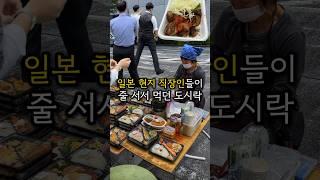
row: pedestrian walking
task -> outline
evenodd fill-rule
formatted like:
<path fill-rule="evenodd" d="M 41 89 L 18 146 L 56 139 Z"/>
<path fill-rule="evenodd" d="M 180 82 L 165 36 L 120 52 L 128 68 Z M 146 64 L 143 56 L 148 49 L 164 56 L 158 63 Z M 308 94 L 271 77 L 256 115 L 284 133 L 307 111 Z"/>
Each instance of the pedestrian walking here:
<path fill-rule="evenodd" d="M 148 46 L 152 56 L 155 70 L 157 75 L 162 74 L 164 71 L 160 69 L 156 48 L 156 40 L 158 37 L 158 30 L 156 17 L 152 15 L 152 13 L 154 6 L 151 2 L 150 2 L 146 4 L 146 11 L 140 16 L 139 23 L 138 48 L 137 46 L 136 61 L 137 65 L 139 64 L 140 58 L 144 48 L 144 46 Z"/>

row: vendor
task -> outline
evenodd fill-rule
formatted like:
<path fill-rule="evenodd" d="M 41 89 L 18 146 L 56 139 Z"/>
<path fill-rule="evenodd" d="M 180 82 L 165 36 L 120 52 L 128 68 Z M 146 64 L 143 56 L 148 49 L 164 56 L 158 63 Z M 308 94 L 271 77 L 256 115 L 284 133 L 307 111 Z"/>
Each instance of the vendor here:
<path fill-rule="evenodd" d="M 194 99 L 193 101 L 195 105 L 195 107 L 204 108 L 205 103 L 205 99 L 203 96 L 203 89 L 205 82 L 205 72 L 197 62 L 197 57 L 201 55 L 203 49 L 201 48 L 194 47 L 190 45 L 184 45 L 183 49 L 182 47 L 180 58 L 181 58 L 181 64 L 176 72 L 175 77 L 177 79 L 192 79 L 193 81 L 198 80 L 202 80 L 202 87 L 199 83 L 199 85 L 195 85 L 193 89 L 191 89 L 191 91 L 196 92 L 200 92 L 201 96 L 201 99 L 199 100 L 195 98 Z M 180 102 L 185 102 L 189 100 L 189 98 L 185 98 L 185 99 Z M 190 91 L 190 89 L 187 90 Z"/>
<path fill-rule="evenodd" d="M 277 3 L 277 0 L 230 0 L 232 6 L 225 9 L 217 23 L 213 33 L 214 41 L 212 54 L 214 59 L 223 56 L 227 58 L 231 67 L 232 54 L 237 56 L 237 70 L 240 67 L 248 67 L 245 59 L 247 55 L 263 55 L 263 60 L 258 60 L 263 62 L 264 66 L 270 67 L 271 61 L 277 58 L 283 58 L 286 62 L 288 70 L 290 65 L 289 58 L 291 54 L 294 55 L 294 82 L 289 82 L 289 72 L 281 73 L 277 74 L 270 71 L 264 73 L 263 77 L 264 85 L 256 85 L 248 84 L 247 77 L 244 73 L 239 70 L 237 75 L 238 83 L 234 85 L 221 84 L 218 94 L 228 92 L 233 98 L 232 104 L 234 109 L 232 109 L 233 114 L 240 106 L 246 94 L 254 95 L 260 92 L 264 94 L 276 93 L 282 96 L 285 92 L 289 92 L 291 101 L 296 97 L 297 86 L 301 78 L 304 69 L 305 57 L 305 36 L 300 27 L 295 23 L 293 18 L 288 14 L 284 7 Z M 294 107 L 290 105 L 289 118 L 289 125 L 284 125 L 283 116 L 276 117 L 264 114 L 262 114 L 262 123 L 270 132 L 271 143 L 298 148 L 303 136 L 304 124 L 302 113 L 300 113 L 296 101 Z M 236 116 L 236 118 L 231 120 L 221 119 L 213 119 L 211 123 L 214 127 L 232 131 L 239 131 L 249 123 L 256 120 L 255 115 L 251 116 L 247 113 L 243 113 Z M 232 79 L 231 76 L 224 79 Z M 263 106 L 266 102 L 262 100 Z M 262 111 L 267 111 L 263 108 Z M 233 74 L 229 72 L 227 74 Z"/>

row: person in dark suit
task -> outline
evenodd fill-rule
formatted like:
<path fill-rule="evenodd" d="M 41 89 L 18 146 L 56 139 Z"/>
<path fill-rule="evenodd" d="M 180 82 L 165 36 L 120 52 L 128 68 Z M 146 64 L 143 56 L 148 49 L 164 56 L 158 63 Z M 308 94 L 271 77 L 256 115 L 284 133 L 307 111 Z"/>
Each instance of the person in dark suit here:
<path fill-rule="evenodd" d="M 156 48 L 156 40 L 154 40 L 158 38 L 158 32 L 157 21 L 155 17 L 152 13 L 154 6 L 151 2 L 150 2 L 146 4 L 146 12 L 142 13 L 139 19 L 139 28 L 138 41 L 138 45 L 136 55 L 136 62 L 138 66 L 144 47 L 144 46 L 148 46 L 150 50 L 152 57 L 155 70 L 156 74 L 159 75 L 165 72 L 160 67 L 157 53 Z"/>

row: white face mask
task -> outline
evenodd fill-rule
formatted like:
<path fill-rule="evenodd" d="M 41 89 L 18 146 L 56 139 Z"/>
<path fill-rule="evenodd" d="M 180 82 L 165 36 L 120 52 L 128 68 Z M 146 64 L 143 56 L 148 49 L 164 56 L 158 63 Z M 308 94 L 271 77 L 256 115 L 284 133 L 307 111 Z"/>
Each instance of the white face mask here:
<path fill-rule="evenodd" d="M 186 69 L 190 69 L 192 66 L 192 64 L 183 64 L 183 67 Z"/>
<path fill-rule="evenodd" d="M 256 6 L 248 8 L 240 9 L 234 9 L 233 7 L 233 11 L 235 15 L 238 20 L 245 23 L 249 22 L 253 22 L 254 21 L 260 17 L 265 13 L 265 9 L 263 9 L 258 5 L 256 5 Z"/>

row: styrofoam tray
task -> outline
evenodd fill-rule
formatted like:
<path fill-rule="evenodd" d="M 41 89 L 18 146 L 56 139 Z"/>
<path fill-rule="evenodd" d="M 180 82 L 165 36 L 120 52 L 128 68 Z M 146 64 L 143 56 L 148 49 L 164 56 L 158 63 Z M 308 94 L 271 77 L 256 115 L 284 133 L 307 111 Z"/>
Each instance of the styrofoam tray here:
<path fill-rule="evenodd" d="M 172 1 L 175 1 L 173 0 L 169 0 L 166 8 L 165 13 L 161 22 L 159 30 L 159 38 L 163 39 L 163 40 L 182 41 L 186 42 L 191 41 L 206 41 L 209 37 L 209 33 L 207 19 L 206 13 L 205 0 L 201 0 L 201 7 L 202 15 L 200 27 L 200 34 L 195 37 L 185 37 L 173 36 L 169 36 L 165 35 L 164 31 L 166 27 L 167 23 L 167 19 L 166 16 Z"/>

